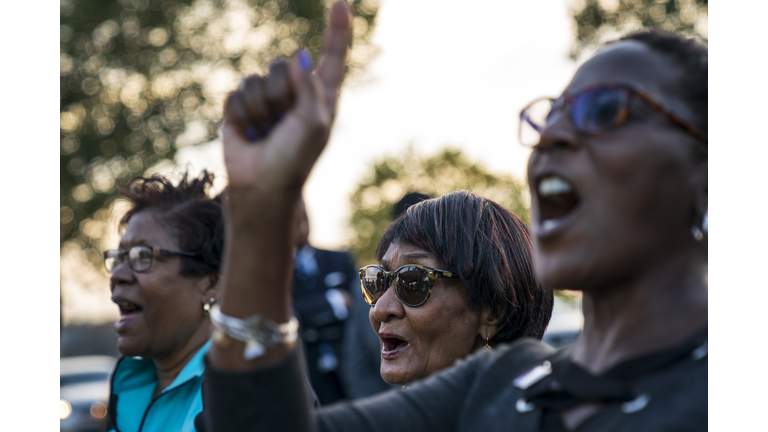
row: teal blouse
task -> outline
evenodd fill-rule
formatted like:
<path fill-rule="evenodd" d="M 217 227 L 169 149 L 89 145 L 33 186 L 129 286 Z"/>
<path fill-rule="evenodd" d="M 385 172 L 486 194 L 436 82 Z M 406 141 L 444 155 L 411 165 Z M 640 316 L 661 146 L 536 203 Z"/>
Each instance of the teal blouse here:
<path fill-rule="evenodd" d="M 110 432 L 152 432 L 169 431 L 196 432 L 195 419 L 202 411 L 203 407 L 201 391 L 204 371 L 203 359 L 210 347 L 211 341 L 208 341 L 187 364 L 172 383 L 153 399 L 152 395 L 157 384 L 157 376 L 154 363 L 151 359 L 136 357 L 131 358 L 125 357 L 119 359 L 112 377 L 111 382 L 108 425 Z"/>

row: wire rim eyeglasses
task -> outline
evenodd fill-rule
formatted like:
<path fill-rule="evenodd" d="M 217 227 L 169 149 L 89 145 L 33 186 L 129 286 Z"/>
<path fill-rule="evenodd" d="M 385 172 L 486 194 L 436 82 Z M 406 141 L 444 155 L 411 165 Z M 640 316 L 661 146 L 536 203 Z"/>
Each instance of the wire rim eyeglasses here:
<path fill-rule="evenodd" d="M 127 249 L 114 249 L 103 252 L 103 256 L 105 261 L 105 268 L 111 274 L 127 256 L 130 269 L 138 273 L 147 271 L 151 268 L 154 258 L 162 256 L 175 256 L 197 257 L 201 254 L 181 251 L 170 250 L 146 245 L 135 245 Z"/>
<path fill-rule="evenodd" d="M 424 266 L 411 264 L 402 266 L 394 271 L 387 271 L 378 265 L 369 265 L 359 269 L 362 293 L 366 302 L 372 306 L 382 297 L 388 288 L 394 284 L 395 292 L 399 300 L 407 306 L 416 307 L 423 305 L 430 297 L 435 279 L 441 278 L 460 279 L 458 275 L 449 271 L 436 269 Z"/>

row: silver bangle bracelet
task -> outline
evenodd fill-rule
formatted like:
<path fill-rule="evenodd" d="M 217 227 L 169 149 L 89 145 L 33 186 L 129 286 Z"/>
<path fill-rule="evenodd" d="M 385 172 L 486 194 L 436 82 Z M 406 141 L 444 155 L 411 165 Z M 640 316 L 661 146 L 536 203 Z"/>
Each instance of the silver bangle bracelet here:
<path fill-rule="evenodd" d="M 264 318 L 258 313 L 245 319 L 241 319 L 223 314 L 220 310 L 219 305 L 215 304 L 211 309 L 210 316 L 212 323 L 220 330 L 232 338 L 246 343 L 243 355 L 246 360 L 251 360 L 263 356 L 267 349 L 281 343 L 291 343 L 297 340 L 299 323 L 295 316 L 287 323 L 279 324 Z"/>

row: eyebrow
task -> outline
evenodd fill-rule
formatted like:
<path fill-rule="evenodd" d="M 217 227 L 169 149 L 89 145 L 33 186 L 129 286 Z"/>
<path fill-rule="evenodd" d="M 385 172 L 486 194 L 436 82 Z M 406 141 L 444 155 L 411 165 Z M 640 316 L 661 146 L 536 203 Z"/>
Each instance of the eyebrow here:
<path fill-rule="evenodd" d="M 428 259 L 433 258 L 432 254 L 425 252 L 412 252 L 401 255 L 401 260 L 405 261 L 407 266 L 408 261 L 413 260 L 424 259 Z M 391 269 L 391 260 L 382 259 L 380 265 L 386 269 Z"/>
<path fill-rule="evenodd" d="M 127 249 L 127 248 L 132 246 L 139 245 L 154 246 L 155 245 L 151 242 L 147 240 L 143 239 L 139 239 L 131 242 L 128 242 L 129 246 L 125 248 L 125 245 L 122 240 L 118 245 L 118 249 Z"/>

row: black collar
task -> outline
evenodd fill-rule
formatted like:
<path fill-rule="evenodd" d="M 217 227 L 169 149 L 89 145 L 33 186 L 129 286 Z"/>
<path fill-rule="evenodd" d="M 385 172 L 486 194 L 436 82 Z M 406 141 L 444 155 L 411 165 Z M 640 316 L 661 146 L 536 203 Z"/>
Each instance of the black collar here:
<path fill-rule="evenodd" d="M 649 396 L 633 386 L 635 380 L 647 374 L 667 368 L 687 359 L 699 360 L 707 355 L 707 342 L 708 328 L 706 327 L 682 344 L 623 362 L 617 365 L 597 377 L 571 361 L 568 350 L 560 350 L 541 365 L 528 371 L 515 379 L 514 384 L 524 391 L 522 399 L 517 402 L 517 410 L 523 412 L 540 407 L 547 411 L 557 411 L 587 402 L 610 403 L 622 403 L 623 412 L 632 412 L 642 409 L 647 403 Z"/>

